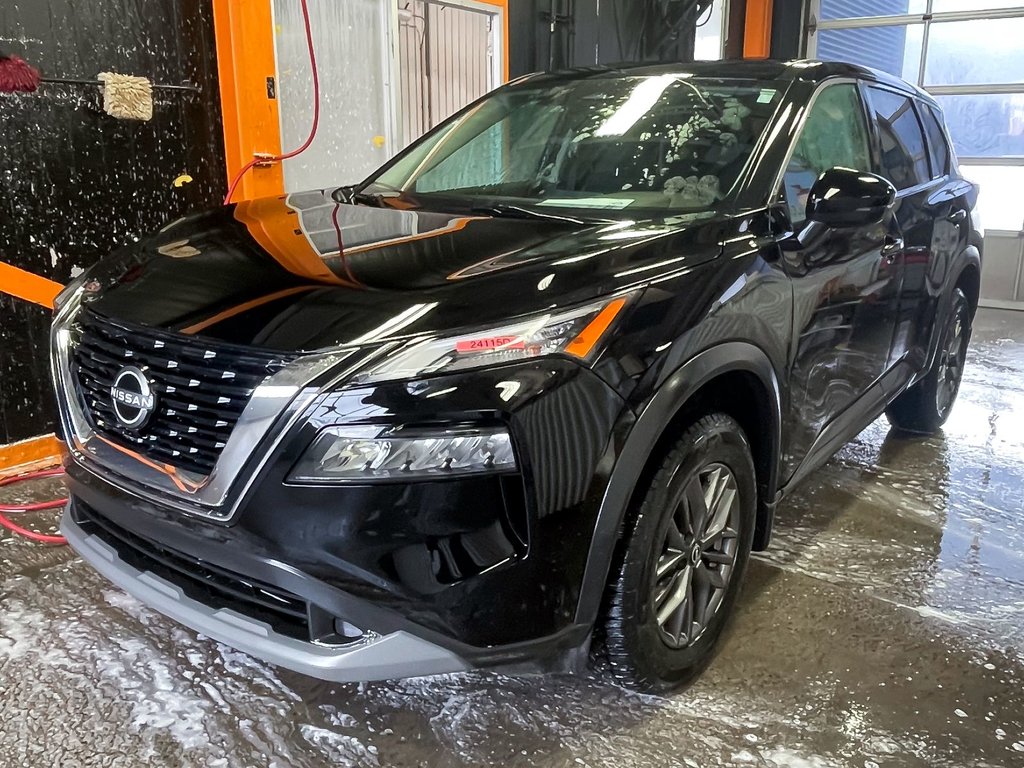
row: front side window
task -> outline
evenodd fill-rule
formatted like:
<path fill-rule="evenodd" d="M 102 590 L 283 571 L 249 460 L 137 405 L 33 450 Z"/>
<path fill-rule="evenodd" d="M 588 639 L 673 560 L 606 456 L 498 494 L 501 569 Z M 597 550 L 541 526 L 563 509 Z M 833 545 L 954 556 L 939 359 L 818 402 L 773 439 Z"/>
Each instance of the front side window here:
<path fill-rule="evenodd" d="M 792 223 L 798 225 L 804 222 L 807 198 L 813 184 L 823 172 L 834 167 L 842 167 L 863 171 L 870 170 L 871 164 L 867 126 L 858 90 L 854 84 L 843 83 L 824 87 L 813 102 L 783 177 L 784 191 Z"/>
<path fill-rule="evenodd" d="M 414 197 L 421 205 L 511 204 L 554 213 L 565 209 L 600 210 L 602 215 L 668 214 L 715 209 L 725 198 L 743 170 L 782 96 L 778 82 L 697 78 L 683 73 L 647 76 L 597 77 L 547 85 L 523 85 L 498 91 L 465 114 L 443 125 L 370 182 L 369 189 L 376 187 Z"/>
<path fill-rule="evenodd" d="M 878 127 L 881 146 L 881 174 L 890 180 L 897 189 L 902 190 L 925 182 L 931 179 L 927 150 L 923 132 L 910 99 L 896 92 L 874 87 L 868 88 Z"/>

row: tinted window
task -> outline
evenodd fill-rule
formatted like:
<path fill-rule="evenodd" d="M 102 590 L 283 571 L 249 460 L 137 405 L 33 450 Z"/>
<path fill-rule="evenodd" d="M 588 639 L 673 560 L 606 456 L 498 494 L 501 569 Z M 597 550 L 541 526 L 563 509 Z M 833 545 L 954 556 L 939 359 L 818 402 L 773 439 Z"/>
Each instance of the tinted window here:
<path fill-rule="evenodd" d="M 867 126 L 857 88 L 850 83 L 825 87 L 814 100 L 784 176 L 784 190 L 792 222 L 797 225 L 805 220 L 807 195 L 816 180 L 824 171 L 839 166 L 867 172 L 871 167 Z"/>
<path fill-rule="evenodd" d="M 421 203 L 433 200 L 439 206 L 482 204 L 492 201 L 556 212 L 562 209 L 601 209 L 603 216 L 631 217 L 635 211 L 658 214 L 712 209 L 730 192 L 782 96 L 775 81 L 721 80 L 666 74 L 630 77 L 598 77 L 519 86 L 496 91 L 471 110 L 439 127 L 374 180 L 378 186 L 414 196 Z"/>
<path fill-rule="evenodd" d="M 869 87 L 871 101 L 878 125 L 881 144 L 881 174 L 886 177 L 900 190 L 928 181 L 931 177 L 924 135 L 910 99 L 892 91 Z"/>
<path fill-rule="evenodd" d="M 950 151 L 945 134 L 941 126 L 940 119 L 933 109 L 926 105 L 922 105 L 920 109 L 928 139 L 933 176 L 937 177 L 945 175 L 949 170 Z"/>

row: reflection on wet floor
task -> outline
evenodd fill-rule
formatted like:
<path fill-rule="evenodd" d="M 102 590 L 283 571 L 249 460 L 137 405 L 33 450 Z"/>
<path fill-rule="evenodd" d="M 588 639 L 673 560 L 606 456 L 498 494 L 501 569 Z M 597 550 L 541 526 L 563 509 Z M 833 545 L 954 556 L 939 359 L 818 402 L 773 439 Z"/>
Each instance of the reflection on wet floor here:
<path fill-rule="evenodd" d="M 797 768 L 904 766 L 1024 766 L 1024 314 L 982 311 L 959 404 L 943 434 L 923 440 L 890 435 L 884 418 L 871 426 L 781 506 L 773 548 L 755 559 L 736 621 L 719 658 L 694 686 L 670 698 L 640 696 L 615 687 L 600 670 L 582 676 L 512 677 L 481 673 L 366 685 L 328 685 L 279 670 L 183 629 L 113 588 L 67 552 L 0 538 L 0 765 L 393 766 L 790 766 Z M 54 486 L 38 484 L 30 492 L 45 497 Z"/>

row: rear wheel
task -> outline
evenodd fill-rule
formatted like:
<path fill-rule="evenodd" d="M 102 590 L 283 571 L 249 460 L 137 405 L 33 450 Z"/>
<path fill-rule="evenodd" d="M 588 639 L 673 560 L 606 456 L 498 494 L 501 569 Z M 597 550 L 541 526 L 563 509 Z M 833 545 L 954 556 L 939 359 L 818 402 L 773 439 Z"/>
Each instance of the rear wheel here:
<path fill-rule="evenodd" d="M 710 661 L 736 599 L 749 556 L 754 530 L 756 502 L 755 473 L 748 442 L 738 422 L 723 414 L 711 414 L 696 421 L 666 455 L 642 501 L 611 587 L 604 625 L 607 655 L 613 673 L 621 682 L 643 690 L 665 690 L 694 678 Z"/>
<path fill-rule="evenodd" d="M 956 399 L 963 374 L 971 331 L 971 317 L 969 304 L 962 290 L 956 287 L 953 296 L 953 303 L 940 340 L 940 347 L 932 368 L 925 377 L 900 395 L 886 410 L 886 415 L 893 426 L 906 431 L 929 434 L 939 429 L 948 418 Z"/>

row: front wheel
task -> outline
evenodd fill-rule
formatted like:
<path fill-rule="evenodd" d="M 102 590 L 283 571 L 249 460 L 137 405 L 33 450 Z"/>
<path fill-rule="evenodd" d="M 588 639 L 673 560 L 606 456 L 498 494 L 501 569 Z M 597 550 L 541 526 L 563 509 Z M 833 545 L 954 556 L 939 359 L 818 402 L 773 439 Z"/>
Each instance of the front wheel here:
<path fill-rule="evenodd" d="M 698 419 L 668 452 L 644 496 L 612 584 L 604 624 L 606 650 L 612 673 L 621 682 L 648 692 L 666 690 L 694 678 L 711 659 L 738 594 L 751 549 L 756 515 L 756 480 L 749 444 L 740 425 L 728 415 L 717 413 Z"/>
<path fill-rule="evenodd" d="M 970 306 L 962 290 L 956 287 L 953 296 L 952 307 L 940 340 L 940 347 L 932 368 L 924 378 L 905 391 L 890 404 L 886 411 L 890 423 L 899 429 L 924 434 L 931 434 L 940 428 L 948 418 L 958 393 L 965 365 L 967 350 L 971 334 Z"/>

